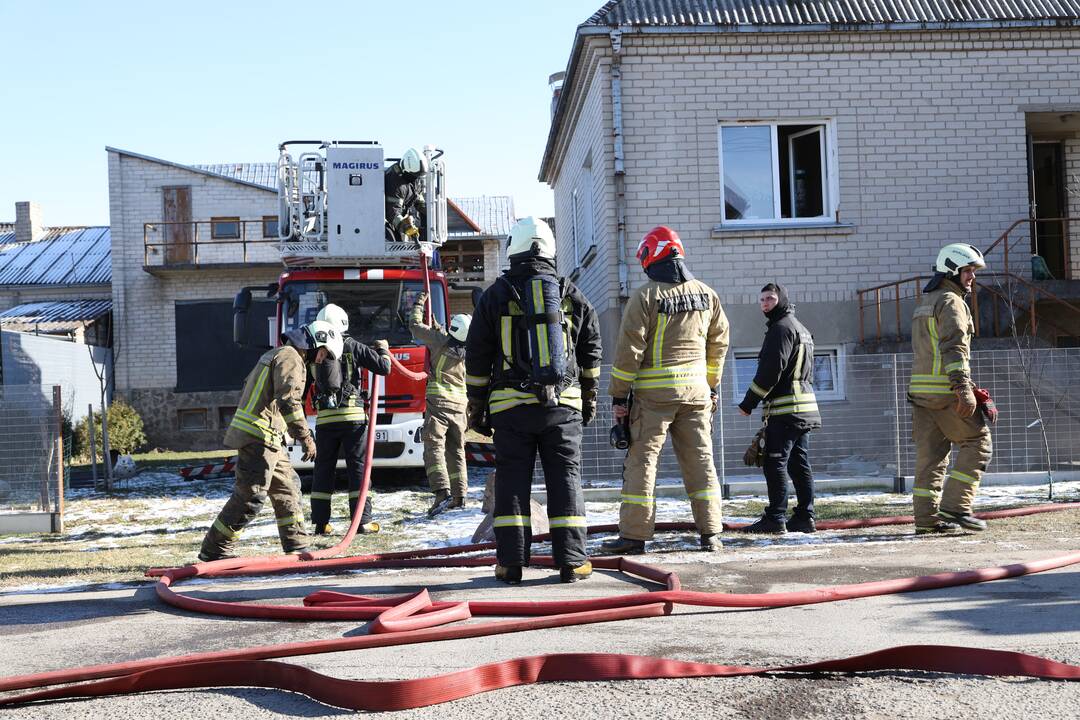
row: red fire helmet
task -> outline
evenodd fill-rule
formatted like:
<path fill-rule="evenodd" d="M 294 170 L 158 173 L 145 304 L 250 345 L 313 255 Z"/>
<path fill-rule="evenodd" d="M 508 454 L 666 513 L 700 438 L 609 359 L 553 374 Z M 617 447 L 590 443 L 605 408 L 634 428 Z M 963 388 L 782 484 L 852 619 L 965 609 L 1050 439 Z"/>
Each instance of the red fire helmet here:
<path fill-rule="evenodd" d="M 670 257 L 685 257 L 685 251 L 678 234 L 673 230 L 665 226 L 658 226 L 647 233 L 640 242 L 636 255 L 643 268 L 647 268 L 654 263 Z"/>

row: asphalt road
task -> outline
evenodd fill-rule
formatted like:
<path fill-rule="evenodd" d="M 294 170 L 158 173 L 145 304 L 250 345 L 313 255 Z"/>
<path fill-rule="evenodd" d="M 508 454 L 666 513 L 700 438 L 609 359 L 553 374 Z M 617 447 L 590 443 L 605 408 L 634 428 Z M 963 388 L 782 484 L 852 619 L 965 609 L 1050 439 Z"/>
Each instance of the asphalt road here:
<path fill-rule="evenodd" d="M 330 675 L 358 679 L 421 677 L 525 655 L 582 651 L 642 654 L 729 664 L 774 665 L 841 657 L 904 644 L 945 644 L 1016 650 L 1080 665 L 1080 565 L 1038 575 L 951 589 L 773 610 L 719 610 L 681 607 L 672 616 L 428 644 L 286 659 Z M 915 672 L 891 672 L 857 676 L 780 677 L 551 684 L 502 690 L 444 705 L 385 716 L 451 719 L 501 716 L 520 718 L 807 718 L 1080 717 L 1080 683 L 942 676 Z M 293 641 L 331 638 L 364 632 L 356 623 L 293 623 L 215 618 L 176 611 L 158 602 L 150 584 L 139 588 L 0 596 L 0 677 L 101 663 Z M 677 571 L 687 589 L 727 592 L 769 592 L 916 575 L 1018 562 L 1065 553 L 1080 548 L 1076 511 L 1056 517 L 1054 525 L 1071 531 L 1040 532 L 1037 519 L 1010 521 L 982 536 L 914 541 L 894 528 L 835 538 L 862 541 L 807 545 L 792 540 L 772 545 L 737 540 L 718 556 L 687 552 L 650 554 L 645 560 Z M 186 592 L 225 599 L 295 603 L 315 589 L 332 588 L 361 593 L 399 593 L 427 586 L 436 597 L 450 599 L 565 599 L 631 592 L 640 588 L 636 581 L 606 571 L 573 586 L 560 585 L 552 572 L 530 568 L 524 585 L 512 589 L 497 584 L 486 569 L 400 570 L 321 577 L 286 577 L 180 585 Z M 282 691 L 238 688 L 60 702 L 0 711 L 0 719 L 105 718 L 335 718 L 351 713 Z"/>

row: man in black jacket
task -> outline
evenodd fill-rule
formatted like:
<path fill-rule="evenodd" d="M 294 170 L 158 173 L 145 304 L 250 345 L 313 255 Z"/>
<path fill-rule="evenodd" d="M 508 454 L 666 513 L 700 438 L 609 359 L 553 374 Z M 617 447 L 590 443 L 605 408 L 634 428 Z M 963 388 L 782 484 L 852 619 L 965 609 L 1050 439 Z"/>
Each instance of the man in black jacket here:
<path fill-rule="evenodd" d="M 416 149 L 411 148 L 403 154 L 402 158 L 384 170 L 385 214 L 388 241 L 426 240 L 426 214 L 425 181 L 427 170 L 427 159 Z"/>
<path fill-rule="evenodd" d="M 749 416 L 758 403 L 764 401 L 763 416 L 766 424 L 764 472 L 767 484 L 769 503 L 760 519 L 742 530 L 751 533 L 781 534 L 787 531 L 811 533 L 816 530 L 813 507 L 814 493 L 812 473 L 808 457 L 808 434 L 822 425 L 813 388 L 814 347 L 812 334 L 795 318 L 794 309 L 782 284 L 769 283 L 762 288 L 758 304 L 768 320 L 766 334 L 759 356 L 756 374 L 739 407 L 741 414 Z M 787 481 L 790 476 L 795 489 L 797 505 L 790 519 L 786 518 L 788 499 Z"/>
<path fill-rule="evenodd" d="M 494 528 L 497 545 L 496 578 L 513 585 L 521 582 L 522 568 L 529 563 L 531 539 L 530 496 L 534 464 L 538 453 L 544 471 L 553 557 L 563 583 L 587 578 L 593 569 L 585 554 L 586 518 L 580 479 L 582 427 L 594 417 L 601 359 L 599 325 L 593 308 L 570 280 L 556 276 L 554 235 L 544 221 L 530 217 L 517 221 L 511 232 L 508 248 L 510 269 L 486 290 L 476 306 L 466 341 L 466 379 L 469 426 L 481 430 L 489 423 L 494 430 L 496 465 Z M 542 339 L 538 357 L 550 359 L 551 347 L 563 349 L 566 369 L 555 385 L 539 385 L 528 369 L 532 360 L 530 348 L 541 335 L 549 340 L 557 333 L 560 337 L 555 346 Z M 559 308 L 547 309 L 547 300 L 530 315 L 528 300 L 557 285 Z M 546 329 L 530 332 L 529 325 Z"/>

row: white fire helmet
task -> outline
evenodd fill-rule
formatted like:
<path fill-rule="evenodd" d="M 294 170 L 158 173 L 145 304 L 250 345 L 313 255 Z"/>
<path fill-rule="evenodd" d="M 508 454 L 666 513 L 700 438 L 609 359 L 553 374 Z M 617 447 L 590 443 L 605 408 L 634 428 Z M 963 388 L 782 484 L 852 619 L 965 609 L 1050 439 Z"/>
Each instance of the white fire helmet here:
<path fill-rule="evenodd" d="M 307 325 L 307 331 L 311 338 L 315 348 L 326 347 L 330 356 L 334 359 L 338 359 L 342 356 L 344 343 L 342 336 L 329 322 L 322 320 L 316 320 Z"/>
<path fill-rule="evenodd" d="M 518 220 L 511 229 L 508 244 L 508 255 L 512 256 L 524 253 L 533 252 L 539 256 L 554 259 L 556 255 L 556 245 L 554 235 L 546 222 L 541 219 L 530 216 Z"/>
<path fill-rule="evenodd" d="M 347 312 L 342 308 L 336 304 L 330 303 L 320 309 L 317 315 L 316 320 L 324 321 L 329 323 L 343 335 L 348 332 L 349 324 L 349 317 Z"/>
<path fill-rule="evenodd" d="M 403 155 L 400 161 L 401 167 L 404 172 L 411 174 L 426 173 L 427 169 L 427 162 L 425 157 L 419 151 L 414 148 L 409 148 Z"/>
<path fill-rule="evenodd" d="M 953 243 L 945 246 L 939 251 L 935 265 L 935 271 L 949 275 L 957 275 L 963 267 L 972 266 L 978 269 L 985 268 L 986 264 L 982 252 L 972 245 L 963 243 Z"/>
<path fill-rule="evenodd" d="M 472 319 L 471 315 L 465 314 L 458 314 L 452 317 L 449 327 L 449 335 L 462 343 L 466 340 Z"/>

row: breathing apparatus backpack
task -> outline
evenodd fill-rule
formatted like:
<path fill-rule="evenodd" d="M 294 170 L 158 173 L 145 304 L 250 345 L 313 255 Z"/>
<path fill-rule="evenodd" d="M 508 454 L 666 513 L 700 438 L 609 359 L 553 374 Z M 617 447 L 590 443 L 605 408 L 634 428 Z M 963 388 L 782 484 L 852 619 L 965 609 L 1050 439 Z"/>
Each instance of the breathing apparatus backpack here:
<path fill-rule="evenodd" d="M 509 281 L 502 279 L 510 287 L 512 299 L 510 305 L 512 355 L 519 386 L 522 390 L 534 392 L 542 405 L 552 407 L 557 406 L 559 395 L 570 384 L 570 351 L 568 344 L 567 314 L 570 310 L 569 302 L 559 278 L 553 275 L 536 275 L 527 279 L 522 293 Z"/>

